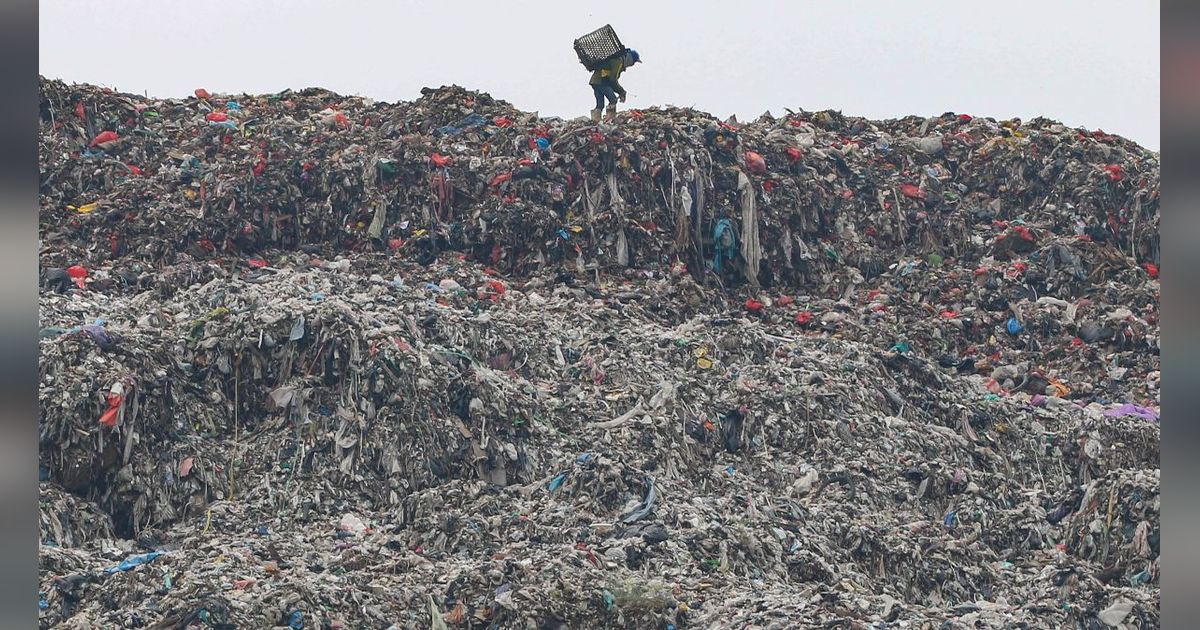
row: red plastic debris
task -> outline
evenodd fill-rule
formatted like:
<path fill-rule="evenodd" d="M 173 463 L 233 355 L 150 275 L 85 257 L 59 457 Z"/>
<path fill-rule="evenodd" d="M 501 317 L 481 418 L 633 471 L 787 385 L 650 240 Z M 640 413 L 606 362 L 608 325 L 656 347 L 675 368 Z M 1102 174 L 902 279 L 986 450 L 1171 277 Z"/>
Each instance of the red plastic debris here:
<path fill-rule="evenodd" d="M 762 186 L 765 192 L 770 193 L 779 184 L 774 180 L 769 179 L 762 182 Z"/>
<path fill-rule="evenodd" d="M 86 119 L 86 110 L 83 102 L 81 101 L 76 103 L 74 112 L 77 117 L 81 119 Z"/>
<path fill-rule="evenodd" d="M 926 193 L 920 190 L 916 185 L 910 184 L 901 184 L 901 193 L 906 197 L 921 200 L 926 200 Z"/>
<path fill-rule="evenodd" d="M 1146 271 L 1147 271 L 1151 278 L 1159 278 L 1159 268 L 1156 264 L 1152 263 L 1145 263 L 1143 266 Z"/>
<path fill-rule="evenodd" d="M 1104 167 L 1107 172 L 1110 181 L 1115 182 L 1121 181 L 1124 175 L 1122 166 L 1114 164 L 1111 164 Z"/>
<path fill-rule="evenodd" d="M 131 164 L 126 165 L 128 169 L 132 174 L 140 176 L 145 174 L 139 167 Z"/>
<path fill-rule="evenodd" d="M 389 248 L 393 250 L 399 249 L 404 243 L 400 238 L 394 238 L 389 241 Z"/>
<path fill-rule="evenodd" d="M 1027 227 L 1018 225 L 1013 227 L 1013 231 L 1018 235 L 1024 240 L 1033 242 L 1035 239 L 1031 231 Z"/>
<path fill-rule="evenodd" d="M 502 282 L 495 280 L 489 280 L 485 286 L 481 286 L 477 291 L 477 297 L 480 299 L 488 299 L 494 303 L 499 302 L 506 291 L 506 287 Z"/>
<path fill-rule="evenodd" d="M 254 268 L 262 268 L 268 266 L 268 262 L 260 258 L 252 258 L 247 261 L 249 265 Z"/>
<path fill-rule="evenodd" d="M 505 116 L 501 116 L 494 119 L 493 122 L 496 126 L 503 128 L 512 126 L 514 124 L 512 120 Z"/>
<path fill-rule="evenodd" d="M 437 167 L 442 168 L 448 166 L 452 161 L 452 157 L 448 156 L 443 156 L 438 153 L 433 153 L 430 158 L 433 164 Z"/>
<path fill-rule="evenodd" d="M 194 91 L 194 93 L 197 98 L 206 100 L 211 98 L 211 94 L 207 90 L 203 88 L 199 88 Z"/>
<path fill-rule="evenodd" d="M 753 298 L 748 298 L 745 303 L 745 308 L 752 312 L 759 312 L 765 307 L 764 303 L 758 300 Z"/>
<path fill-rule="evenodd" d="M 950 309 L 946 309 L 941 311 L 940 315 L 944 318 L 948 319 L 952 319 L 958 316 L 958 313 Z"/>
<path fill-rule="evenodd" d="M 84 288 L 84 280 L 88 277 L 89 273 L 85 267 L 78 265 L 73 265 L 67 269 L 68 275 L 74 280 L 75 284 L 81 288 Z"/>
<path fill-rule="evenodd" d="M 794 299 L 790 296 L 782 296 L 776 300 L 776 304 L 780 306 L 786 306 L 794 303 Z"/>
<path fill-rule="evenodd" d="M 115 141 L 119 139 L 119 135 L 115 132 L 111 131 L 103 131 L 92 139 L 90 146 L 95 147 L 99 145 Z"/>
<path fill-rule="evenodd" d="M 590 141 L 594 144 L 601 144 L 605 142 L 605 136 L 598 132 L 592 132 L 589 137 Z"/>
<path fill-rule="evenodd" d="M 763 157 L 759 154 L 753 151 L 745 151 L 745 159 L 748 169 L 755 174 L 765 174 L 767 171 L 767 166 Z"/>
<path fill-rule="evenodd" d="M 802 311 L 796 315 L 795 320 L 798 324 L 804 325 L 809 323 L 813 320 L 814 316 L 810 311 Z"/>
<path fill-rule="evenodd" d="M 253 174 L 256 176 L 261 176 L 265 172 L 267 164 L 264 159 L 260 158 L 253 168 Z"/>
<path fill-rule="evenodd" d="M 224 112 L 214 111 L 207 114 L 205 119 L 211 122 L 224 122 L 228 120 L 228 115 Z"/>
<path fill-rule="evenodd" d="M 802 156 L 802 152 L 798 148 L 792 147 L 788 147 L 786 150 L 787 155 L 792 163 L 799 161 Z"/>
<path fill-rule="evenodd" d="M 123 395 L 109 392 L 106 396 L 106 402 L 110 405 L 100 418 L 99 423 L 108 428 L 112 428 L 116 426 L 123 397 Z"/>
<path fill-rule="evenodd" d="M 497 175 L 493 177 L 489 185 L 494 188 L 499 186 L 512 178 L 512 173 L 510 172 L 508 173 L 502 173 Z"/>

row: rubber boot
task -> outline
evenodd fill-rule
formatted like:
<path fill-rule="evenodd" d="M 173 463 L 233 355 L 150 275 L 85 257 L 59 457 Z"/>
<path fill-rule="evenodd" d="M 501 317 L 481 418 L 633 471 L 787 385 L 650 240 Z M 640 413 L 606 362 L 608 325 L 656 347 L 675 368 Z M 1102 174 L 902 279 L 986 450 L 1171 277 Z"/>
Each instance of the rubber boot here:
<path fill-rule="evenodd" d="M 606 108 L 605 115 L 606 120 L 611 121 L 615 118 L 617 109 L 615 105 L 611 105 Z"/>
<path fill-rule="evenodd" d="M 602 110 L 598 108 L 590 111 L 591 117 L 592 122 L 600 122 L 601 118 Z"/>

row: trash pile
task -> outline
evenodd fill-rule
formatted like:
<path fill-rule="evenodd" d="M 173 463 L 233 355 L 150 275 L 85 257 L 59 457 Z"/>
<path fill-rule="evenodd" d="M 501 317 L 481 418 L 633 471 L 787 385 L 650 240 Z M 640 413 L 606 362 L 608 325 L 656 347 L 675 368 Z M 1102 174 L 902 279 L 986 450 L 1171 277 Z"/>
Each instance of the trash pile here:
<path fill-rule="evenodd" d="M 41 144 L 41 619 L 43 627 L 539 628 L 594 627 L 1157 627 L 1159 546 L 1158 156 L 1116 136 L 1065 127 L 1048 119 L 1000 121 L 963 115 L 876 121 L 805 111 L 741 124 L 678 108 L 623 112 L 614 124 L 540 118 L 481 93 L 454 87 L 426 90 L 416 102 L 388 104 L 316 90 L 155 100 L 43 79 Z"/>

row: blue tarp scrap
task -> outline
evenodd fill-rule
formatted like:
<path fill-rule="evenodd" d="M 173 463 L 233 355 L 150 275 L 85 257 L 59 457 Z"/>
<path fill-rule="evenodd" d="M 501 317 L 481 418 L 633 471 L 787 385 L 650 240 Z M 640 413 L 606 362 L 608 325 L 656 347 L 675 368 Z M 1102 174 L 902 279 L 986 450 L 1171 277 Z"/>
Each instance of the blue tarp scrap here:
<path fill-rule="evenodd" d="M 105 574 L 112 574 L 127 571 L 137 567 L 151 562 L 165 553 L 159 551 L 155 551 L 144 554 L 128 557 L 115 567 L 111 567 L 105 570 Z"/>

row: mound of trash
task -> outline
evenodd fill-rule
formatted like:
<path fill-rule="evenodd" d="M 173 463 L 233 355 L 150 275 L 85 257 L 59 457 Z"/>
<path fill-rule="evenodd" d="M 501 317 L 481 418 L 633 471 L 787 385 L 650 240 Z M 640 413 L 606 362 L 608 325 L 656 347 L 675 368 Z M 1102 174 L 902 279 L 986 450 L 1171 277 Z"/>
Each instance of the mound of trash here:
<path fill-rule="evenodd" d="M 43 79 L 40 138 L 42 273 L 40 303 L 41 627 L 618 628 L 759 627 L 763 628 L 1152 627 L 1159 626 L 1159 156 L 1121 138 L 1040 119 L 1000 121 L 960 114 L 881 121 L 804 110 L 742 124 L 686 109 L 627 110 L 610 123 L 542 118 L 457 86 L 426 90 L 416 102 L 388 104 L 313 89 L 269 95 L 208 94 L 164 101 Z"/>

